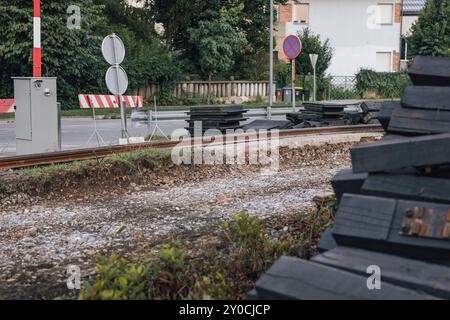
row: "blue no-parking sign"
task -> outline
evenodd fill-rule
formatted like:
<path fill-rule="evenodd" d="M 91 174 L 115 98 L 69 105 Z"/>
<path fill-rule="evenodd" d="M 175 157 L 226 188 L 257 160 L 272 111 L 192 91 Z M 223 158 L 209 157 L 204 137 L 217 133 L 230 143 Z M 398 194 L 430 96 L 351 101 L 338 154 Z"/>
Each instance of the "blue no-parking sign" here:
<path fill-rule="evenodd" d="M 302 50 L 302 44 L 300 40 L 297 36 L 293 35 L 290 35 L 284 40 L 283 49 L 286 56 L 290 59 L 294 59 L 298 57 Z"/>

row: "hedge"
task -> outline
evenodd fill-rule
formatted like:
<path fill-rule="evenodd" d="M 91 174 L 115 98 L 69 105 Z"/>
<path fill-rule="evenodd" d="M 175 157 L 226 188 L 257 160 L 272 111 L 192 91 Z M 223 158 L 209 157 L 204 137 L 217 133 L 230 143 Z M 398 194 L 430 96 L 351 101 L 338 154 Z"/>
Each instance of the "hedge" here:
<path fill-rule="evenodd" d="M 378 98 L 400 98 L 402 95 L 405 88 L 411 84 L 410 78 L 406 72 L 389 73 L 387 72 L 378 72 L 371 70 L 367 70 L 361 69 L 356 75 L 356 88 L 359 94 L 363 96 L 370 92 L 376 94 Z"/>

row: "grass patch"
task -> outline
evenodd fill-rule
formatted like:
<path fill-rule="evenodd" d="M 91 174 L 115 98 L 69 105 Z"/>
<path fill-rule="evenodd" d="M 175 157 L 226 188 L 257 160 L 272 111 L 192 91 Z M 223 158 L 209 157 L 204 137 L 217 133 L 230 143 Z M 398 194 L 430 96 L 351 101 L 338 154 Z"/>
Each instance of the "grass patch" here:
<path fill-rule="evenodd" d="M 15 119 L 15 114 L 13 113 L 0 113 L 0 120 L 10 120 Z"/>
<path fill-rule="evenodd" d="M 71 109 L 69 110 L 62 110 L 61 113 L 62 117 L 93 117 L 93 113 L 92 109 Z M 115 118 L 117 117 L 120 118 L 120 109 L 96 109 L 95 111 L 96 117 L 100 117 Z M 131 115 L 133 111 L 132 109 L 127 109 L 126 112 L 128 116 L 132 116 Z"/>
<path fill-rule="evenodd" d="M 335 218 L 335 213 L 338 208 L 336 197 L 333 195 L 324 197 L 318 196 L 313 199 L 316 205 L 316 210 L 314 210 L 303 218 L 299 220 L 299 224 L 297 228 L 303 231 L 298 235 L 297 246 L 297 255 L 303 258 L 308 259 L 312 257 L 315 253 L 317 244 L 322 234 L 333 225 Z"/>
<path fill-rule="evenodd" d="M 169 138 L 164 136 L 155 135 L 153 136 L 149 135 L 145 137 L 145 141 L 170 141 L 170 139 Z"/>
<path fill-rule="evenodd" d="M 317 242 L 324 230 L 331 225 L 334 218 L 333 207 L 325 202 L 311 214 L 296 214 L 290 222 L 293 231 L 285 237 L 275 240 L 270 240 L 264 222 L 243 212 L 235 216 L 233 220 L 222 224 L 218 236 L 219 243 L 213 245 L 208 242 L 189 246 L 176 239 L 172 240 L 146 259 L 130 260 L 115 254 L 110 257 L 98 257 L 95 277 L 89 281 L 85 282 L 79 298 L 83 300 L 160 299 L 245 299 L 247 292 L 253 288 L 257 279 L 282 255 L 298 255 L 305 251 L 309 254 L 315 250 Z"/>
<path fill-rule="evenodd" d="M 113 165 L 121 165 L 127 167 L 132 171 L 138 171 L 141 166 L 147 168 L 152 167 L 157 167 L 161 165 L 163 161 L 170 159 L 171 154 L 171 150 L 155 149 L 147 148 L 145 149 L 137 150 L 129 153 L 117 154 L 104 158 L 102 162 Z"/>
<path fill-rule="evenodd" d="M 127 188 L 131 183 L 140 184 L 144 184 L 151 175 L 169 162 L 171 155 L 170 150 L 165 150 L 147 148 L 126 153 L 113 155 L 108 157 L 44 166 L 40 166 L 22 169 L 17 171 L 20 175 L 3 190 L 0 190 L 4 196 L 13 195 L 19 192 L 32 196 L 36 196 L 50 199 L 55 197 L 68 198 L 73 198 L 75 194 L 85 194 L 94 198 L 97 193 L 106 188 L 112 191 Z"/>
<path fill-rule="evenodd" d="M 66 163 L 49 165 L 47 166 L 40 166 L 21 169 L 20 171 L 23 175 L 32 176 L 50 175 L 56 173 L 80 173 L 88 168 L 113 165 L 124 166 L 131 169 L 136 169 L 144 163 L 150 163 L 154 166 L 157 166 L 165 160 L 170 159 L 170 151 L 159 149 L 146 148 L 146 149 L 137 150 L 126 153 L 116 154 L 103 158 L 78 161 Z"/>

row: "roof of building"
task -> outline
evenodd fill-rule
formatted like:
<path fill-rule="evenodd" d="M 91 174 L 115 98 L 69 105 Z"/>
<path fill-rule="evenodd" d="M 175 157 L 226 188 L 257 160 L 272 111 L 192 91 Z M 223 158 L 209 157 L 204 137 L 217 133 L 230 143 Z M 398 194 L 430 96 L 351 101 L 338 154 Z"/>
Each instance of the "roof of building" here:
<path fill-rule="evenodd" d="M 419 15 L 425 6 L 427 0 L 403 0 L 403 13 L 406 15 Z"/>

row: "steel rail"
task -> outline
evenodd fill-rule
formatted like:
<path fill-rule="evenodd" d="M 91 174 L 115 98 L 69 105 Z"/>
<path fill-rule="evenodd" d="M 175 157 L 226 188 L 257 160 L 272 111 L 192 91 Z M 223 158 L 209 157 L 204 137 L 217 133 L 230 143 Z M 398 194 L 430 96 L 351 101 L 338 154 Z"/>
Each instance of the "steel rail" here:
<path fill-rule="evenodd" d="M 99 158 L 102 158 L 116 154 L 125 153 L 149 148 L 162 149 L 168 149 L 173 148 L 179 145 L 181 141 L 158 141 L 122 146 L 114 146 L 74 150 L 49 153 L 15 156 L 0 158 L 0 170 L 11 169 L 16 169 L 37 166 L 62 163 Z M 278 137 L 282 138 L 297 137 L 313 135 L 347 134 L 362 133 L 380 133 L 384 132 L 383 128 L 378 125 L 359 125 L 355 126 L 329 127 L 299 129 L 291 130 L 283 130 L 279 131 Z M 228 136 L 223 143 L 226 144 L 254 140 L 258 140 L 259 136 L 256 132 L 252 133 L 247 133 Z M 189 140 L 184 139 L 182 146 L 186 148 L 186 145 L 195 146 L 208 146 L 206 145 L 217 143 L 215 137 L 207 137 L 200 138 L 193 138 Z M 271 135 L 270 132 L 263 138 L 270 139 Z"/>

